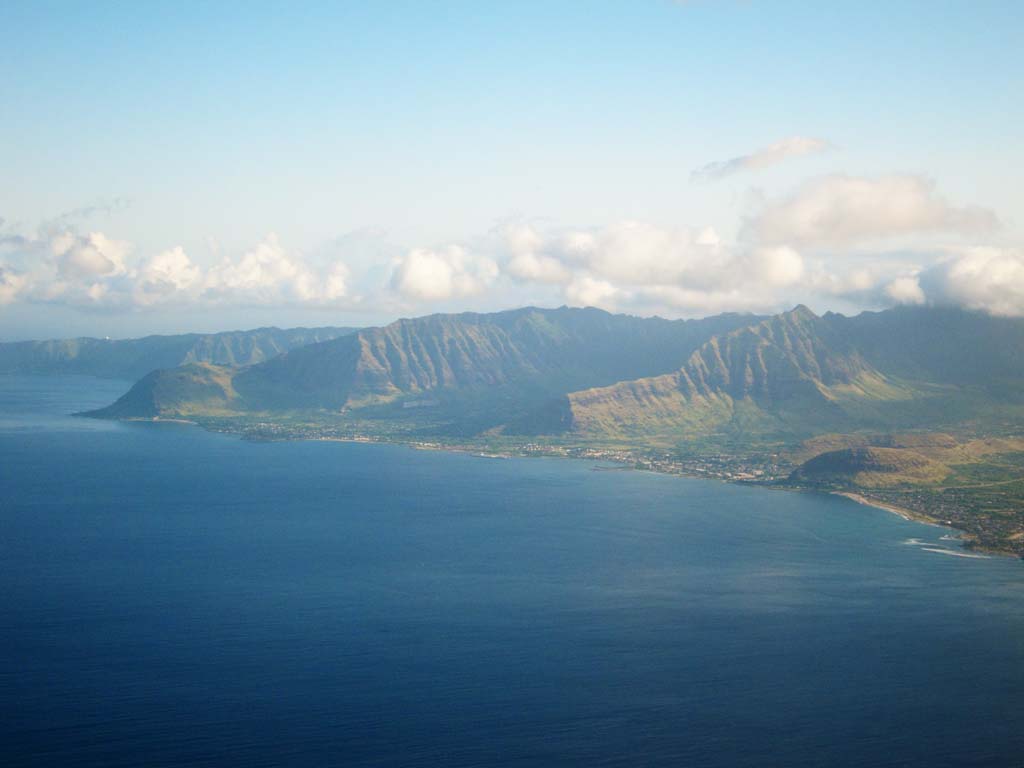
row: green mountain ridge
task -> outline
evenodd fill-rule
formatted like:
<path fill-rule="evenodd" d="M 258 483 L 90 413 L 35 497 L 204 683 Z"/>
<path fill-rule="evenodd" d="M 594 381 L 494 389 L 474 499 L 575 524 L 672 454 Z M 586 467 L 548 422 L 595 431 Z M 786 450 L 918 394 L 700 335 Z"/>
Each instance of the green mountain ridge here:
<path fill-rule="evenodd" d="M 222 387 L 220 398 L 191 401 L 174 391 L 174 380 L 187 389 L 209 382 L 209 370 L 164 371 L 140 381 L 128 394 L 96 415 L 117 418 L 184 417 L 211 412 L 264 413 L 288 411 L 369 412 L 378 417 L 402 418 L 419 416 L 406 407 L 430 403 L 429 414 L 462 434 L 506 427 L 518 432 L 547 429 L 560 420 L 559 398 L 579 388 L 609 384 L 628 377 L 657 374 L 678 367 L 694 349 L 713 335 L 747 325 L 758 317 L 728 314 L 700 320 L 669 320 L 615 315 L 596 309 L 562 308 L 551 310 L 531 308 L 488 314 L 437 315 L 401 320 L 384 327 L 365 329 L 341 338 L 296 349 L 261 364 L 226 370 L 218 378 L 228 377 L 231 387 Z"/>
<path fill-rule="evenodd" d="M 581 432 L 596 436 L 637 435 L 670 437 L 704 435 L 733 428 L 745 432 L 800 432 L 804 423 L 813 421 L 817 430 L 842 424 L 846 417 L 839 401 L 857 397 L 899 399 L 903 390 L 875 368 L 828 322 L 803 306 L 710 340 L 693 353 L 680 370 L 655 378 L 621 382 L 605 389 L 570 394 L 574 423 Z"/>
<path fill-rule="evenodd" d="M 266 361 L 243 366 L 195 365 L 153 372 L 113 405 L 93 415 L 112 418 L 197 417 L 212 415 L 276 415 L 301 413 L 360 419 L 417 434 L 561 435 L 578 440 L 669 445 L 710 438 L 747 439 L 802 439 L 819 434 L 874 429 L 931 429 L 968 420 L 1013 420 L 1024 412 L 1024 322 L 944 308 L 897 309 L 848 317 L 831 313 L 820 317 L 803 306 L 768 318 L 729 314 L 689 322 L 615 315 L 595 309 L 524 309 L 488 314 L 435 315 L 405 320 L 293 349 Z M 901 355 L 900 333 L 914 340 Z"/>

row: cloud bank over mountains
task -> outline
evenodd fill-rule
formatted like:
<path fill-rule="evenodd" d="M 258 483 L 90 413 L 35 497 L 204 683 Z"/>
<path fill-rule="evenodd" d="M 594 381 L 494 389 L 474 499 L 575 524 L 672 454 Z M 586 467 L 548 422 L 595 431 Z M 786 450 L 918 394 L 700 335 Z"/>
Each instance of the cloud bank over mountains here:
<path fill-rule="evenodd" d="M 875 178 L 860 178 L 843 175 L 832 175 L 805 182 L 791 195 L 767 203 L 747 224 L 750 236 L 758 242 L 783 243 L 795 246 L 844 246 L 908 235 L 946 233 L 976 236 L 989 234 L 999 226 L 994 212 L 978 207 L 958 207 L 951 204 L 940 195 L 934 182 L 924 177 L 912 175 L 892 175 Z"/>
<path fill-rule="evenodd" d="M 194 262 L 180 245 L 150 256 L 134 259 L 130 243 L 115 240 L 100 232 L 82 234 L 66 229 L 30 237 L 20 236 L 0 237 L 0 304 L 17 301 L 58 303 L 81 308 L 118 309 L 192 305 L 231 306 L 330 305 L 349 298 L 347 266 L 339 260 L 326 269 L 315 269 L 299 255 L 288 252 L 273 233 L 236 258 L 226 258 L 205 269 Z"/>
<path fill-rule="evenodd" d="M 711 227 L 668 226 L 628 219 L 594 227 L 560 227 L 523 219 L 504 222 L 488 232 L 450 243 L 382 248 L 371 259 L 360 258 L 342 237 L 328 258 L 311 258 L 288 247 L 273 233 L 243 252 L 202 262 L 178 244 L 152 254 L 139 253 L 131 244 L 99 231 L 80 232 L 68 217 L 51 220 L 34 233 L 6 232 L 0 220 L 0 305 L 38 303 L 111 311 L 230 307 L 304 307 L 415 313 L 454 308 L 471 300 L 508 306 L 536 299 L 646 314 L 700 315 L 726 311 L 772 311 L 802 301 L 824 309 L 836 305 L 867 307 L 927 303 L 950 304 L 1006 315 L 1024 315 L 1024 251 L 988 243 L 1000 222 L 991 210 L 948 202 L 931 179 L 914 175 L 859 177 L 836 174 L 807 180 L 786 194 L 762 199 L 739 220 L 736 237 L 728 241 Z M 822 150 L 828 143 L 795 137 L 753 154 L 701 169 L 718 176 L 777 163 L 791 156 Z"/>

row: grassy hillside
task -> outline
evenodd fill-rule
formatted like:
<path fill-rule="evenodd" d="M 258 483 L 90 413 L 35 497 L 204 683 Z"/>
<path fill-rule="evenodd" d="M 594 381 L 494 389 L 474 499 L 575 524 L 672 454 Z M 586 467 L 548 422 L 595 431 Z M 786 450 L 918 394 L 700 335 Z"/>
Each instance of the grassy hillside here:
<path fill-rule="evenodd" d="M 910 449 L 866 446 L 828 451 L 813 457 L 799 467 L 791 476 L 790 481 L 798 483 L 869 489 L 929 484 L 936 484 L 950 475 L 949 468 Z"/>
<path fill-rule="evenodd" d="M 142 418 L 187 418 L 199 415 L 220 415 L 230 412 L 237 396 L 232 385 L 234 369 L 205 363 L 191 363 L 177 368 L 156 370 L 148 374 L 113 404 L 89 415 L 105 418 L 121 419 Z"/>

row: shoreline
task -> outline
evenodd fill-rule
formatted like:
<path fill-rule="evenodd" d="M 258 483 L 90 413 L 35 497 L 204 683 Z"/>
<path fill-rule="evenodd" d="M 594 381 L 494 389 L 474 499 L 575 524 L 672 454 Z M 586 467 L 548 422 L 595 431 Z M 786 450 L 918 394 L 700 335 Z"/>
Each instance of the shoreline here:
<path fill-rule="evenodd" d="M 869 497 L 859 493 L 846 491 L 826 491 L 832 495 L 841 496 L 862 505 L 876 508 L 889 512 L 909 521 L 916 522 L 956 532 L 962 548 L 970 552 L 978 552 L 1024 560 L 1020 554 L 1011 550 L 986 546 L 977 543 L 960 529 L 924 514 L 888 503 L 873 500 Z"/>
<path fill-rule="evenodd" d="M 962 548 L 966 550 L 1024 559 L 1022 555 L 1012 550 L 995 548 L 978 544 L 961 529 L 922 513 L 872 498 L 859 492 L 834 490 L 823 488 L 788 486 L 780 482 L 730 477 L 694 471 L 670 470 L 653 466 L 643 467 L 633 465 L 646 459 L 642 456 L 621 458 L 575 455 L 555 450 L 523 451 L 512 449 L 495 452 L 481 447 L 423 440 L 390 439 L 367 435 L 351 436 L 279 436 L 253 438 L 243 430 L 227 429 L 187 419 L 157 417 L 145 419 L 115 419 L 119 421 L 159 423 L 177 422 L 194 426 L 209 432 L 234 435 L 242 440 L 256 442 L 294 442 L 309 441 L 389 445 L 413 450 L 436 451 L 494 459 L 531 458 L 548 458 L 611 462 L 617 465 L 613 471 L 643 471 L 672 476 L 715 481 L 738 485 L 755 486 L 768 490 L 798 491 L 820 493 L 843 497 L 862 505 L 877 508 L 910 521 L 957 532 Z"/>
<path fill-rule="evenodd" d="M 869 497 L 857 492 L 832 490 L 827 492 L 833 495 L 844 497 L 862 505 L 877 508 L 897 515 L 903 519 L 953 530 L 957 529 L 925 514 L 894 505 L 890 503 L 874 500 Z"/>

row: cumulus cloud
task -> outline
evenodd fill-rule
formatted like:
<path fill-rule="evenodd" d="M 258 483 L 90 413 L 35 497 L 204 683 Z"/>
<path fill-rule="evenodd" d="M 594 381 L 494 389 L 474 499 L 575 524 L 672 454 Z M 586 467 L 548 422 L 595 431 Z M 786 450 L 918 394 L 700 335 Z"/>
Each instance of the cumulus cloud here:
<path fill-rule="evenodd" d="M 498 277 L 498 267 L 492 258 L 473 253 L 460 245 L 451 245 L 440 249 L 417 248 L 411 250 L 398 260 L 391 279 L 391 287 L 406 299 L 430 302 L 479 294 Z"/>
<path fill-rule="evenodd" d="M 325 267 L 315 267 L 299 254 L 286 249 L 275 234 L 270 233 L 260 242 L 236 258 L 226 257 L 206 272 L 205 276 L 195 279 L 199 284 L 199 300 L 213 304 L 270 306 L 283 305 L 331 305 L 350 298 L 349 284 L 350 272 L 344 261 L 335 260 Z M 185 280 L 179 287 L 179 292 L 186 292 L 193 285 L 191 268 L 187 262 L 175 256 L 176 273 Z"/>
<path fill-rule="evenodd" d="M 585 275 L 573 278 L 565 288 L 565 296 L 571 304 L 579 306 L 600 306 L 604 307 L 615 306 L 615 300 L 620 291 L 610 282 Z"/>
<path fill-rule="evenodd" d="M 748 154 L 726 160 L 711 162 L 691 172 L 691 180 L 699 182 L 713 182 L 746 171 L 757 170 L 779 164 L 790 158 L 819 153 L 832 148 L 829 143 L 821 139 L 799 136 L 791 136 Z"/>
<path fill-rule="evenodd" d="M 287 251 L 273 233 L 236 258 L 226 257 L 208 270 L 195 263 L 180 245 L 130 263 L 131 245 L 95 231 L 82 235 L 71 230 L 48 227 L 35 236 L 9 235 L 0 238 L 0 304 L 19 300 L 100 308 L 145 308 L 160 305 L 197 304 L 223 306 L 278 305 L 329 305 L 350 298 L 348 267 L 338 260 L 316 269 L 298 254 Z"/>
<path fill-rule="evenodd" d="M 113 240 L 100 232 L 92 232 L 84 236 L 80 236 L 69 231 L 64 231 L 50 239 L 50 249 L 60 277 L 70 280 L 87 280 L 121 275 L 126 272 L 124 258 L 130 247 L 125 242 Z"/>
<path fill-rule="evenodd" d="M 211 269 L 206 277 L 203 295 L 211 300 L 229 303 L 274 304 L 316 301 L 322 297 L 320 282 L 303 260 L 285 249 L 274 234 L 269 234 L 265 239 L 236 259 L 226 258 Z"/>
<path fill-rule="evenodd" d="M 799 283 L 804 274 L 804 260 L 800 253 L 792 248 L 785 246 L 755 249 L 747 258 L 742 260 L 749 269 L 744 271 L 747 277 L 760 284 L 772 287 L 782 287 L 789 286 Z"/>
<path fill-rule="evenodd" d="M 202 271 L 188 256 L 182 247 L 178 246 L 153 256 L 145 262 L 138 271 L 134 286 L 134 300 L 142 307 L 179 299 L 185 296 L 194 297 L 203 280 Z"/>
<path fill-rule="evenodd" d="M 1007 316 L 1024 316 L 1024 250 L 987 247 L 966 248 L 956 255 L 925 268 L 917 279 L 922 298 L 934 304 L 949 304 Z"/>
<path fill-rule="evenodd" d="M 762 243 L 802 246 L 843 246 L 904 235 L 941 232 L 976 235 L 993 230 L 999 224 L 993 212 L 979 207 L 959 207 L 952 205 L 941 196 L 931 180 L 919 176 L 895 175 L 869 178 L 833 175 L 814 180 L 801 186 L 789 197 L 768 203 L 747 223 L 746 235 Z"/>
<path fill-rule="evenodd" d="M 884 288 L 885 295 L 897 304 L 922 304 L 926 302 L 926 297 L 921 287 L 917 276 L 901 276 L 888 283 Z"/>
<path fill-rule="evenodd" d="M 796 249 L 785 246 L 738 248 L 727 245 L 713 228 L 663 227 L 644 221 L 623 220 L 604 227 L 557 229 L 521 222 L 501 225 L 475 244 L 475 250 L 493 254 L 501 274 L 515 285 L 540 286 L 557 290 L 568 304 L 637 311 L 665 310 L 672 312 L 696 313 L 718 309 L 768 309 L 782 304 L 776 292 L 802 283 L 805 271 L 804 259 Z M 405 273 L 396 273 L 395 288 L 399 287 Z M 439 291 L 446 298 L 451 292 Z"/>
<path fill-rule="evenodd" d="M 683 228 L 668 228 L 641 221 L 625 220 L 604 227 L 584 229 L 544 230 L 526 224 L 500 230 L 497 239 L 491 246 L 499 253 L 503 271 L 514 279 L 522 281 L 566 285 L 585 274 L 622 286 L 687 282 L 699 284 L 709 277 L 730 255 L 713 229 L 695 230 Z"/>
<path fill-rule="evenodd" d="M 557 247 L 561 257 L 570 263 L 581 265 L 603 277 L 629 284 L 671 283 L 686 279 L 699 280 L 717 256 L 717 246 L 703 244 L 691 230 L 660 227 L 644 222 L 630 220 L 619 222 L 598 230 L 570 232 Z"/>
<path fill-rule="evenodd" d="M 0 265 L 0 306 L 12 303 L 16 300 L 25 288 L 27 284 L 27 280 L 25 276 Z"/>
<path fill-rule="evenodd" d="M 774 311 L 798 302 L 840 309 L 926 303 L 950 304 L 1010 315 L 1024 315 L 1024 258 L 1020 249 L 952 248 L 936 234 L 982 235 L 996 224 L 994 215 L 985 209 L 955 206 L 946 201 L 929 180 L 914 176 L 855 177 L 831 176 L 807 182 L 789 196 L 767 201 L 755 215 L 743 222 L 738 238 L 726 240 L 714 229 L 625 220 L 594 227 L 561 227 L 535 221 L 506 221 L 484 235 L 456 243 L 400 249 L 368 231 L 337 240 L 309 255 L 288 248 L 272 233 L 245 251 L 197 258 L 180 245 L 141 254 L 130 244 L 98 231 L 84 233 L 48 222 L 32 235 L 0 230 L 0 304 L 53 302 L 71 306 L 122 310 L 179 307 L 372 307 L 379 311 L 415 311 L 435 304 L 479 297 L 480 306 L 565 302 L 647 314 L 698 315 L 724 311 Z"/>
<path fill-rule="evenodd" d="M 546 245 L 545 239 L 534 227 L 521 223 L 510 223 L 499 228 L 497 234 L 502 243 L 506 258 L 504 265 L 504 271 L 515 280 L 528 283 L 562 284 L 571 280 L 571 273 L 559 259 L 545 253 Z"/>

